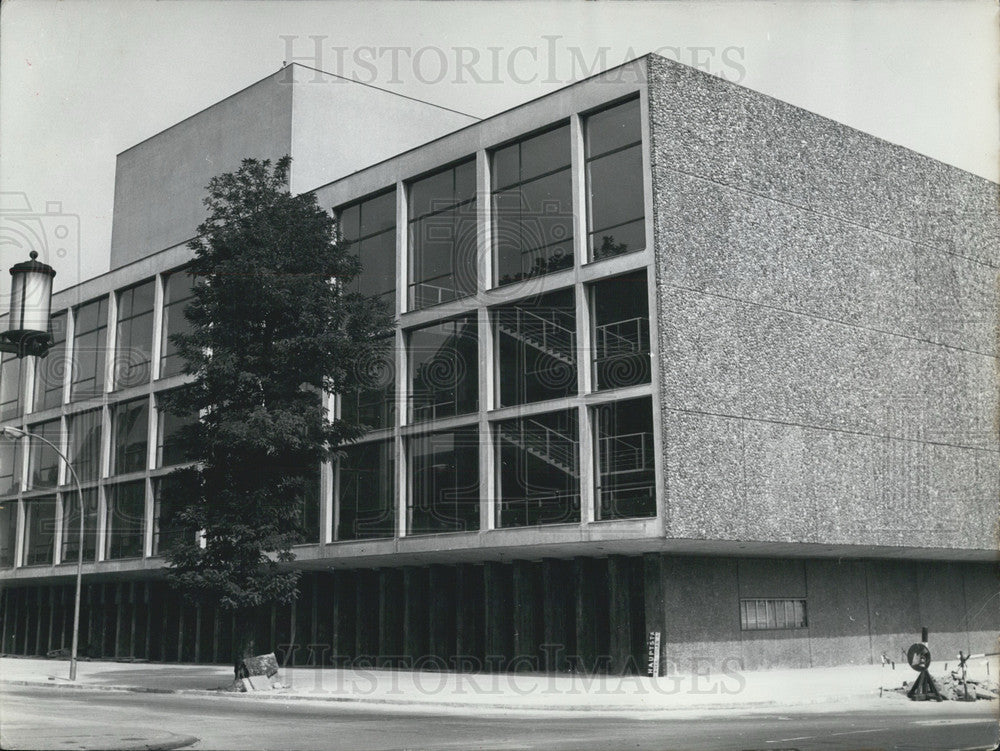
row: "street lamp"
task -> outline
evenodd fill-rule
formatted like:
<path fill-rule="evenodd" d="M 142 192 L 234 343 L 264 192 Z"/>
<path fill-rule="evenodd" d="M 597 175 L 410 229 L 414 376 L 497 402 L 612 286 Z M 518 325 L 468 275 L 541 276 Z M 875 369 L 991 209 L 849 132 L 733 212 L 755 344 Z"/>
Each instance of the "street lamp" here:
<path fill-rule="evenodd" d="M 53 279 L 56 273 L 50 266 L 37 260 L 38 252 L 31 251 L 30 260 L 16 264 L 9 270 L 12 277 L 10 312 L 7 331 L 0 333 L 0 352 L 11 352 L 22 358 L 29 355 L 44 358 L 53 342 L 52 336 L 48 333 Z"/>
<path fill-rule="evenodd" d="M 82 585 L 82 573 L 84 553 L 85 527 L 85 518 L 84 497 L 82 487 L 76 472 L 69 460 L 61 450 L 43 436 L 12 426 L 2 426 L 0 430 L 0 434 L 9 435 L 14 438 L 25 437 L 39 440 L 53 449 L 66 465 L 75 483 L 79 497 L 79 509 L 80 517 L 74 611 L 69 680 L 76 681 L 80 609 Z"/>

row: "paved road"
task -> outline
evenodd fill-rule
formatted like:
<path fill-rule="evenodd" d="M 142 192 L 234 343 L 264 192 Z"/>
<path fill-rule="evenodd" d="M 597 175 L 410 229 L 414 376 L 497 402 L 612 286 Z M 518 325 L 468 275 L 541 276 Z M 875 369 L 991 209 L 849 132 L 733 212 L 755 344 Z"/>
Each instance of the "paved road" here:
<path fill-rule="evenodd" d="M 479 717 L 371 711 L 334 702 L 264 701 L 238 697 L 137 694 L 7 686 L 0 697 L 0 734 L 3 748 L 114 749 L 136 748 L 357 750 L 436 749 L 454 751 L 536 749 L 570 751 L 585 749 L 685 750 L 702 751 L 873 749 L 994 749 L 998 738 L 995 705 L 923 705 L 926 711 L 892 708 L 882 712 L 767 714 L 734 715 L 720 710 L 700 719 L 688 717 L 632 720 L 591 717 Z"/>

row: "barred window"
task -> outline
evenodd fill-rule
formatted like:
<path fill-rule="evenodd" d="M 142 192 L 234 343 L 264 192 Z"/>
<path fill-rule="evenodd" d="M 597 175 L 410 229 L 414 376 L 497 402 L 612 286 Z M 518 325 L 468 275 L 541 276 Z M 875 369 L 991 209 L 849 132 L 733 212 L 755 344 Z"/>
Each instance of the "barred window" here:
<path fill-rule="evenodd" d="M 741 630 L 788 629 L 807 628 L 806 609 L 806 603 L 804 599 L 745 599 L 740 601 L 741 617 Z"/>

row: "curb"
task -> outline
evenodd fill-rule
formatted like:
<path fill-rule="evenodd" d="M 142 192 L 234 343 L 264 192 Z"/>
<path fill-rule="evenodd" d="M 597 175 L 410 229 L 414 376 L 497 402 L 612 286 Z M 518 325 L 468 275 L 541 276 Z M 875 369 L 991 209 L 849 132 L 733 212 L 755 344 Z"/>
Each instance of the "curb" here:
<path fill-rule="evenodd" d="M 683 712 L 708 712 L 748 709 L 808 707 L 859 698 L 873 698 L 873 694 L 863 693 L 830 697 L 822 697 L 790 704 L 772 700 L 721 703 L 697 706 L 656 706 L 532 705 L 501 703 L 426 702 L 415 702 L 404 698 L 392 699 L 319 694 L 265 693 L 248 694 L 207 689 L 171 689 L 129 686 L 60 683 L 22 680 L 0 680 L 0 686 L 6 685 L 126 693 L 192 695 L 236 700 L 295 701 L 312 701 L 390 707 L 399 709 L 432 711 L 436 709 L 478 711 L 567 713 L 596 712 L 606 716 L 669 714 Z"/>

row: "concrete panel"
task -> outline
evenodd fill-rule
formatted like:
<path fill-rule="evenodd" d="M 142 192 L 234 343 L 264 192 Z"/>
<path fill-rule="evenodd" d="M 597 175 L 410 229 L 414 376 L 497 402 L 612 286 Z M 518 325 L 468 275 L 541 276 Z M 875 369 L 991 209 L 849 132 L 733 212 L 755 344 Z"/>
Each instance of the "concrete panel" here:
<path fill-rule="evenodd" d="M 967 614 L 969 648 L 972 653 L 986 653 L 1000 651 L 1000 593 L 1000 577 L 996 564 L 967 564 L 961 567 Z"/>
<path fill-rule="evenodd" d="M 745 539 L 815 542 L 819 540 L 815 502 L 812 496 L 808 473 L 806 437 L 807 431 L 799 427 L 752 421 L 745 421 L 743 425 L 745 445 L 744 467 L 746 488 L 745 521 L 746 528 Z"/>
<path fill-rule="evenodd" d="M 805 563 L 801 560 L 793 559 L 746 558 L 737 560 L 737 567 L 740 598 L 805 598 L 807 594 Z"/>
<path fill-rule="evenodd" d="M 915 563 L 892 561 L 869 561 L 866 565 L 867 574 L 866 578 L 869 601 L 869 621 L 871 625 L 873 659 L 877 661 L 882 653 L 897 662 L 904 658 L 905 650 L 913 643 L 920 640 L 921 628 Z"/>
<path fill-rule="evenodd" d="M 763 631 L 747 631 L 742 634 L 742 655 L 744 670 L 761 670 L 777 668 L 804 668 L 811 667 L 810 641 L 806 630 L 767 630 Z"/>
<path fill-rule="evenodd" d="M 866 566 L 861 561 L 808 560 L 805 565 L 808 591 L 807 616 L 811 666 L 828 666 L 850 664 L 871 664 L 872 658 L 869 632 L 867 591 L 865 586 Z"/>
<path fill-rule="evenodd" d="M 662 410 L 663 430 L 666 458 L 665 463 L 666 479 L 665 486 L 669 495 L 667 527 L 669 536 L 679 538 L 710 539 L 744 539 L 748 523 L 744 479 L 744 450 L 741 420 L 705 415 Z"/>
<path fill-rule="evenodd" d="M 996 348 L 994 315 L 1000 304 L 998 298 L 997 269 L 958 256 L 942 254 L 924 247 L 919 247 L 915 249 L 917 294 L 915 299 L 919 336 L 923 339 L 985 354 L 993 353 Z"/>
<path fill-rule="evenodd" d="M 961 565 L 947 562 L 929 561 L 915 563 L 915 569 L 918 592 L 919 618 L 921 626 L 929 629 L 929 645 L 935 664 L 956 659 L 960 650 L 969 653 L 967 612 L 963 586 L 963 574 Z"/>

